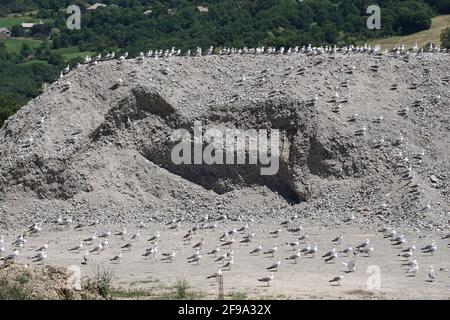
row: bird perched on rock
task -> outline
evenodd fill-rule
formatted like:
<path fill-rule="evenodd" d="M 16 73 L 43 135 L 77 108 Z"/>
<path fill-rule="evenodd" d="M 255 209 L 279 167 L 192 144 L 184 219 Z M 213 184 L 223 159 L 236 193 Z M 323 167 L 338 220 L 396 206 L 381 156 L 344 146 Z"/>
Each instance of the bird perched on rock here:
<path fill-rule="evenodd" d="M 274 277 L 274 274 L 273 273 L 271 274 L 267 277 L 259 278 L 257 280 L 264 283 L 267 283 L 268 288 L 270 286 L 270 282 L 273 281 Z"/>
<path fill-rule="evenodd" d="M 338 287 L 339 286 L 341 285 L 341 281 L 342 281 L 344 277 L 343 275 L 339 275 L 335 277 L 332 279 L 328 281 L 331 283 L 337 283 Z"/>
<path fill-rule="evenodd" d="M 281 260 L 278 260 L 277 262 L 266 268 L 266 270 L 274 271 L 278 271 L 278 269 L 281 264 Z"/>

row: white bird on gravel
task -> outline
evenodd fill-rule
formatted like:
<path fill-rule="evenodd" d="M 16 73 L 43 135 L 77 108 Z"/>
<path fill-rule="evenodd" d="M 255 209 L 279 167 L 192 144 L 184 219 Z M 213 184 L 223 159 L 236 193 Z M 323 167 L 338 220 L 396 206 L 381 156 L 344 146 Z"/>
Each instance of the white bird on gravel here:
<path fill-rule="evenodd" d="M 284 259 L 289 260 L 294 260 L 294 263 L 297 264 L 297 260 L 301 257 L 301 253 L 298 249 L 297 252 L 294 254 Z"/>
<path fill-rule="evenodd" d="M 428 281 L 433 282 L 434 282 L 436 278 L 437 275 L 432 265 L 431 265 L 429 269 L 428 276 L 430 280 Z"/>
<path fill-rule="evenodd" d="M 93 243 L 97 238 L 97 236 L 95 232 L 92 236 L 83 240 L 85 242 Z"/>
<path fill-rule="evenodd" d="M 176 255 L 176 251 L 174 249 L 172 252 L 168 253 L 163 253 L 164 258 L 160 259 L 163 261 L 168 261 L 173 262 L 174 258 L 175 260 Z"/>
<path fill-rule="evenodd" d="M 127 229 L 125 226 L 122 231 L 115 234 L 116 236 L 120 236 L 120 237 L 124 238 L 127 233 Z"/>
<path fill-rule="evenodd" d="M 276 229 L 278 230 L 273 230 L 275 231 L 270 232 L 270 235 L 273 235 L 275 237 L 279 237 L 279 233 L 280 234 L 282 230 L 280 229 Z"/>
<path fill-rule="evenodd" d="M 373 254 L 374 250 L 374 246 L 372 245 L 368 246 L 370 247 L 366 247 L 359 250 L 359 253 L 364 254 L 365 254 L 369 257 L 371 257 Z"/>
<path fill-rule="evenodd" d="M 197 243 L 193 246 L 193 249 L 197 249 L 201 250 L 204 245 L 205 242 L 203 237 L 202 239 L 201 237 L 201 241 Z"/>
<path fill-rule="evenodd" d="M 271 274 L 267 277 L 260 278 L 256 279 L 261 282 L 267 283 L 268 288 L 270 286 L 270 282 L 273 281 L 274 277 L 274 274 L 273 273 Z"/>
<path fill-rule="evenodd" d="M 406 262 L 401 265 L 405 266 L 410 267 L 414 266 L 418 264 L 417 261 L 418 260 L 414 258 L 412 261 Z"/>
<path fill-rule="evenodd" d="M 102 238 L 107 238 L 112 235 L 111 231 L 107 231 L 102 233 L 97 237 Z"/>
<path fill-rule="evenodd" d="M 188 263 L 192 263 L 196 262 L 198 266 L 200 259 L 201 261 L 202 255 L 200 254 L 198 255 L 194 258 L 193 259 L 188 261 Z"/>
<path fill-rule="evenodd" d="M 370 243 L 370 239 L 366 239 L 364 242 L 357 246 L 356 247 L 357 250 L 359 251 L 361 249 L 368 247 Z"/>
<path fill-rule="evenodd" d="M 278 267 L 279 268 L 281 264 L 281 260 L 278 260 L 277 262 L 266 268 L 266 270 L 274 271 L 278 271 Z"/>
<path fill-rule="evenodd" d="M 222 271 L 222 270 L 220 267 L 217 272 L 207 277 L 207 279 L 216 278 L 221 275 L 223 274 Z"/>
<path fill-rule="evenodd" d="M 341 283 L 341 282 L 344 277 L 344 275 L 339 275 L 335 277 L 332 279 L 328 281 L 331 283 L 337 283 L 340 287 Z"/>
<path fill-rule="evenodd" d="M 335 263 L 335 261 L 338 256 L 337 252 L 335 251 L 333 252 L 325 259 L 325 263 L 329 263 L 330 262 Z"/>
<path fill-rule="evenodd" d="M 92 253 L 97 252 L 97 254 L 100 254 L 100 251 L 102 251 L 103 247 L 101 243 L 100 243 L 89 252 Z"/>
<path fill-rule="evenodd" d="M 131 241 L 131 242 L 126 243 L 125 245 L 121 246 L 121 249 L 130 250 L 134 244 L 135 243 Z"/>
<path fill-rule="evenodd" d="M 68 250 L 71 251 L 80 251 L 83 247 L 83 243 L 84 242 L 80 241 L 80 244 Z"/>
<path fill-rule="evenodd" d="M 120 262 L 122 258 L 122 253 L 120 253 L 109 260 L 112 262 L 119 263 L 120 263 Z"/>
<path fill-rule="evenodd" d="M 343 262 L 341 263 L 347 267 L 347 271 L 346 272 L 348 273 L 356 271 L 355 260 L 352 259 L 347 262 Z"/>
<path fill-rule="evenodd" d="M 20 252 L 20 251 L 16 249 L 17 250 L 15 250 L 10 254 L 4 257 L 0 258 L 0 261 L 4 261 L 5 263 L 8 262 L 12 262 L 19 256 Z"/>
<path fill-rule="evenodd" d="M 231 270 L 232 265 L 233 267 L 234 262 L 234 258 L 232 255 L 230 260 L 231 261 L 229 261 L 222 266 L 222 269 L 226 269 Z"/>
<path fill-rule="evenodd" d="M 47 257 L 47 252 L 45 251 L 39 251 L 33 258 L 32 256 L 32 261 L 35 262 L 41 262 L 42 265 L 44 261 Z"/>
<path fill-rule="evenodd" d="M 339 252 L 339 253 L 343 253 L 347 255 L 348 257 L 352 252 L 353 254 L 353 249 L 351 245 L 349 244 L 344 250 L 340 251 Z"/>
<path fill-rule="evenodd" d="M 259 254 L 262 250 L 262 244 L 259 244 L 259 246 L 248 253 L 251 255 L 255 254 Z"/>
<path fill-rule="evenodd" d="M 343 238 L 343 234 L 341 232 L 341 234 L 330 242 L 340 244 Z"/>
<path fill-rule="evenodd" d="M 262 253 L 265 255 L 267 254 L 271 254 L 272 257 L 274 257 L 274 255 L 277 251 L 278 250 L 276 246 L 274 246 L 274 247 Z"/>
<path fill-rule="evenodd" d="M 157 252 L 158 252 L 158 248 L 157 246 L 153 246 L 153 247 L 148 248 L 142 256 L 147 257 L 152 256 L 154 258 Z"/>
<path fill-rule="evenodd" d="M 44 245 L 37 249 L 36 252 L 41 251 L 46 251 L 48 248 L 48 241 L 46 241 Z"/>
<path fill-rule="evenodd" d="M 431 244 L 426 246 L 421 249 L 422 251 L 422 253 L 431 253 L 432 256 L 437 249 L 437 246 L 434 240 L 433 240 Z"/>
<path fill-rule="evenodd" d="M 319 244 L 315 243 L 313 248 L 311 249 L 307 252 L 304 254 L 309 254 L 313 256 L 311 257 L 315 257 L 315 253 L 317 253 L 318 249 L 318 245 Z"/>
<path fill-rule="evenodd" d="M 214 257 L 217 257 L 217 255 L 220 251 L 220 247 L 219 244 L 216 248 L 206 253 L 211 255 L 214 254 Z"/>
<path fill-rule="evenodd" d="M 140 236 L 140 232 L 135 233 L 130 239 L 132 240 L 135 240 L 139 238 Z"/>
<path fill-rule="evenodd" d="M 407 273 L 412 275 L 409 276 L 413 277 L 416 276 L 417 272 L 418 272 L 419 268 L 418 264 L 415 264 L 411 266 L 409 270 L 407 270 Z"/>
<path fill-rule="evenodd" d="M 159 239 L 160 237 L 160 233 L 158 230 L 155 235 L 152 236 L 147 240 L 151 242 L 151 241 L 155 241 Z"/>

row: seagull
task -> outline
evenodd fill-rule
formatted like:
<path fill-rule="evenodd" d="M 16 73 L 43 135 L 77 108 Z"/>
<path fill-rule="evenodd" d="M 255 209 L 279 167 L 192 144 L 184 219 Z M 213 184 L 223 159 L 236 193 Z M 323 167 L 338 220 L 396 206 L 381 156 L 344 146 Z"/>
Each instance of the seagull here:
<path fill-rule="evenodd" d="M 278 271 L 278 268 L 281 264 L 281 260 L 278 260 L 277 262 L 266 268 L 266 270 L 274 271 Z"/>
<path fill-rule="evenodd" d="M 401 264 L 404 266 L 406 266 L 410 267 L 414 266 L 418 264 L 417 261 L 417 259 L 413 259 L 414 260 Z"/>
<path fill-rule="evenodd" d="M 227 246 L 232 247 L 230 246 L 234 243 L 234 239 L 233 238 L 227 241 L 220 245 L 223 246 Z"/>
<path fill-rule="evenodd" d="M 362 249 L 365 248 L 370 244 L 370 240 L 368 239 L 366 239 L 365 242 L 364 242 L 361 244 L 357 246 L 356 245 L 356 250 L 357 248 L 359 252 L 361 248 Z"/>
<path fill-rule="evenodd" d="M 214 254 L 214 257 L 217 257 L 217 255 L 220 251 L 220 247 L 219 244 L 216 248 L 206 253 L 209 254 Z"/>
<path fill-rule="evenodd" d="M 347 262 L 342 262 L 342 264 L 343 264 L 347 267 L 347 271 L 346 272 L 348 273 L 356 271 L 355 262 L 354 260 L 350 260 Z"/>
<path fill-rule="evenodd" d="M 429 276 L 430 282 L 434 282 L 436 278 L 437 274 L 436 274 L 432 265 L 431 264 L 428 275 Z"/>
<path fill-rule="evenodd" d="M 97 237 L 101 238 L 106 238 L 108 237 L 112 234 L 111 231 L 106 231 L 108 232 L 104 232 Z"/>
<path fill-rule="evenodd" d="M 249 227 L 249 225 L 247 224 L 241 228 L 236 231 L 239 232 L 245 232 L 246 233 Z"/>
<path fill-rule="evenodd" d="M 274 279 L 274 274 L 272 273 L 271 272 L 270 276 L 256 279 L 258 280 L 258 281 L 267 283 L 268 288 L 270 286 L 270 282 Z"/>
<path fill-rule="evenodd" d="M 217 272 L 207 277 L 207 279 L 216 278 L 221 275 L 222 275 L 222 270 L 220 267 Z"/>
<path fill-rule="evenodd" d="M 154 241 L 159 239 L 160 237 L 160 232 L 158 231 L 157 230 L 156 234 L 149 238 L 148 241 Z"/>
<path fill-rule="evenodd" d="M 5 263 L 8 262 L 12 262 L 17 258 L 20 253 L 19 250 L 15 249 L 17 250 L 12 251 L 14 252 L 12 253 L 7 256 L 0 258 L 0 261 L 4 261 Z"/>
<path fill-rule="evenodd" d="M 122 246 L 121 245 L 121 249 L 125 249 L 130 250 L 131 248 L 134 244 L 134 242 L 130 241 L 132 242 L 129 242 L 126 244 Z"/>
<path fill-rule="evenodd" d="M 137 232 L 137 233 L 133 235 L 130 239 L 131 240 L 135 240 L 140 237 L 140 232 Z"/>
<path fill-rule="evenodd" d="M 96 239 L 97 237 L 95 233 L 90 237 L 89 238 L 82 240 L 85 242 L 93 243 Z"/>
<path fill-rule="evenodd" d="M 374 246 L 372 245 L 368 246 L 370 247 L 366 247 L 364 248 L 359 250 L 359 254 L 360 253 L 366 254 L 369 258 L 370 257 L 373 255 L 374 250 Z"/>
<path fill-rule="evenodd" d="M 36 256 L 32 257 L 32 261 L 35 262 L 41 262 L 43 264 L 44 261 L 47 257 L 47 252 L 45 251 L 39 251 Z"/>
<path fill-rule="evenodd" d="M 325 259 L 325 263 L 326 263 L 330 262 L 335 263 L 335 260 L 338 256 L 337 252 L 335 251 L 331 253 L 329 257 Z"/>
<path fill-rule="evenodd" d="M 353 249 L 351 245 L 349 244 L 346 249 L 345 249 L 341 251 L 339 251 L 339 253 L 343 253 L 347 255 L 348 256 L 351 254 L 349 253 L 353 253 Z"/>
<path fill-rule="evenodd" d="M 324 258 L 331 256 L 336 253 L 336 248 L 334 247 L 333 246 L 332 250 L 326 253 L 321 257 Z"/>
<path fill-rule="evenodd" d="M 102 251 L 103 247 L 102 243 L 99 243 L 95 248 L 90 251 L 90 253 L 98 252 L 97 253 L 97 254 L 101 253 L 99 252 Z"/>
<path fill-rule="evenodd" d="M 418 264 L 414 264 L 416 265 L 411 266 L 409 270 L 407 270 L 407 273 L 412 274 L 409 276 L 413 277 L 415 276 L 419 269 L 419 268 Z"/>
<path fill-rule="evenodd" d="M 421 249 L 423 253 L 431 253 L 433 256 L 433 253 L 437 250 L 437 246 L 434 240 L 433 239 L 432 243 L 422 248 Z"/>
<path fill-rule="evenodd" d="M 415 251 L 416 249 L 416 244 L 414 241 L 411 246 L 406 249 L 404 249 L 400 252 Z"/>
<path fill-rule="evenodd" d="M 46 251 L 48 248 L 48 240 L 44 245 L 36 250 L 36 252 L 42 251 Z"/>
<path fill-rule="evenodd" d="M 176 255 L 176 251 L 174 250 L 170 253 L 163 253 L 164 258 L 161 259 L 161 261 L 165 261 L 169 260 L 170 262 L 174 262 L 173 261 Z"/>
<path fill-rule="evenodd" d="M 82 265 L 86 265 L 88 262 L 89 251 L 87 250 L 86 250 L 84 255 L 83 257 L 83 261 L 81 263 Z"/>
<path fill-rule="evenodd" d="M 343 235 L 341 232 L 341 234 L 330 242 L 340 244 L 342 239 L 343 239 Z"/>
<path fill-rule="evenodd" d="M 306 234 L 298 238 L 298 240 L 304 242 L 302 243 L 307 242 L 305 241 L 309 238 L 309 234 Z"/>
<path fill-rule="evenodd" d="M 91 227 L 92 227 L 98 224 L 100 224 L 98 223 L 100 222 L 98 218 L 97 220 L 93 222 L 88 226 Z"/>
<path fill-rule="evenodd" d="M 231 268 L 234 263 L 234 257 L 232 256 L 230 260 L 231 261 L 229 261 L 221 267 L 223 268 L 221 269 L 226 269 L 231 270 Z"/>
<path fill-rule="evenodd" d="M 193 259 L 188 261 L 188 263 L 192 263 L 196 262 L 198 266 L 200 260 L 202 257 L 202 255 L 200 254 L 198 255 L 194 258 Z"/>
<path fill-rule="evenodd" d="M 157 245 L 152 247 L 148 248 L 142 256 L 147 257 L 152 256 L 154 259 L 156 252 L 157 254 L 158 249 Z"/>
<path fill-rule="evenodd" d="M 329 280 L 329 283 L 337 283 L 339 287 L 341 285 L 341 281 L 344 277 L 344 275 L 339 275 L 333 278 L 334 279 Z"/>
<path fill-rule="evenodd" d="M 277 230 L 270 232 L 270 235 L 274 235 L 274 237 L 279 237 L 280 232 L 281 234 L 281 229 L 277 229 Z"/>
<path fill-rule="evenodd" d="M 82 249 L 83 247 L 83 241 L 80 241 L 80 244 L 68 250 L 71 251 L 78 251 Z"/>
<path fill-rule="evenodd" d="M 442 240 L 449 239 L 450 239 L 450 233 L 449 233 L 443 237 L 442 236 Z M 1 244 L 1 240 L 0 242 Z"/>
<path fill-rule="evenodd" d="M 120 261 L 122 257 L 122 253 L 120 253 L 109 260 L 112 262 L 120 263 Z"/>
<path fill-rule="evenodd" d="M 290 256 L 291 257 L 284 258 L 287 260 L 294 260 L 294 263 L 297 264 L 297 260 L 300 258 L 301 254 L 301 253 L 298 249 L 296 254 L 295 252 L 295 254 Z"/>
<path fill-rule="evenodd" d="M 304 254 L 311 254 L 313 258 L 314 256 L 315 258 L 315 254 L 318 250 L 318 247 L 317 242 L 312 249 L 311 249 L 307 252 Z"/>
<path fill-rule="evenodd" d="M 299 245 L 299 241 L 293 241 L 295 242 L 286 243 L 286 245 L 288 245 L 293 249 L 291 250 L 296 250 L 296 249 Z"/>
<path fill-rule="evenodd" d="M 259 254 L 262 250 L 262 244 L 259 244 L 259 246 L 248 253 L 251 255 L 254 254 L 258 254 L 259 256 Z"/>
<path fill-rule="evenodd" d="M 124 238 L 127 233 L 127 229 L 125 226 L 124 229 L 122 231 L 115 234 L 116 236 L 120 236 L 120 237 Z"/>
<path fill-rule="evenodd" d="M 197 249 L 197 248 L 201 250 L 203 245 L 204 245 L 204 238 L 201 238 L 201 241 L 194 245 L 193 248 L 196 249 Z"/>
<path fill-rule="evenodd" d="M 278 250 L 276 246 L 273 247 L 273 248 L 267 251 L 263 252 L 263 254 L 271 254 L 273 258 L 274 256 L 274 255 L 277 251 Z"/>

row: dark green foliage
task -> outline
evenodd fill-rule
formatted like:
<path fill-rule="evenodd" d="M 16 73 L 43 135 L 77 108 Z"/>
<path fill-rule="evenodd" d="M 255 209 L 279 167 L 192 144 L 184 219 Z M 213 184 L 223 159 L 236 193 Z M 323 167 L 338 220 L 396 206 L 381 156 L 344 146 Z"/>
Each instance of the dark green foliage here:
<path fill-rule="evenodd" d="M 441 37 L 442 47 L 450 49 L 450 27 L 442 31 Z"/>

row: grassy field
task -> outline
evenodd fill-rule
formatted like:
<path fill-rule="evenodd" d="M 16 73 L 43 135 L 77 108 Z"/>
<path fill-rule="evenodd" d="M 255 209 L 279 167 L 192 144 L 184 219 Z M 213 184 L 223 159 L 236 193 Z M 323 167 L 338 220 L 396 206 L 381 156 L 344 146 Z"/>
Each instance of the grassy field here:
<path fill-rule="evenodd" d="M 405 45 L 406 47 L 410 47 L 416 43 L 420 46 L 424 46 L 427 42 L 431 42 L 435 44 L 440 44 L 440 36 L 443 29 L 450 26 L 450 15 L 442 15 L 436 17 L 432 19 L 432 25 L 430 29 L 406 36 L 398 36 L 382 39 L 373 40 L 370 44 L 374 45 L 379 44 L 384 48 L 389 49 L 394 47 L 397 45 Z"/>
<path fill-rule="evenodd" d="M 43 42 L 41 40 L 27 39 L 10 38 L 6 40 L 0 40 L 0 43 L 5 43 L 6 47 L 10 53 L 20 53 L 21 47 L 22 49 L 22 44 L 27 43 L 31 48 L 35 48 L 40 46 Z"/>
<path fill-rule="evenodd" d="M 38 23 L 42 20 L 42 22 L 47 23 L 52 21 L 52 19 L 41 19 L 37 18 L 29 17 L 3 17 L 5 18 L 0 18 L 0 27 L 5 27 L 10 29 L 12 26 L 27 22 L 30 23 Z"/>
<path fill-rule="evenodd" d="M 72 59 L 80 57 L 83 58 L 87 55 L 89 55 L 91 56 L 95 54 L 94 52 L 88 51 L 80 52 L 77 46 L 73 46 L 73 47 L 62 48 L 53 50 L 54 52 L 62 54 L 63 57 L 65 61 L 68 61 Z"/>

